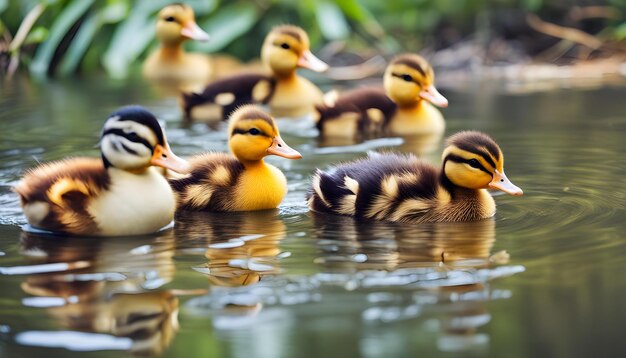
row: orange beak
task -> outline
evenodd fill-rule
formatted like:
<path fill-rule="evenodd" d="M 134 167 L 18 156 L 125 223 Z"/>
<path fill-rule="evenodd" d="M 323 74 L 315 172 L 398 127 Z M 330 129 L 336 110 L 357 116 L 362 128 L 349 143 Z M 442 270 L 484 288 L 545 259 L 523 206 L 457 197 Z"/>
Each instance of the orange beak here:
<path fill-rule="evenodd" d="M 287 145 L 280 136 L 276 136 L 273 140 L 272 145 L 267 149 L 267 153 L 271 155 L 275 155 L 289 159 L 301 159 L 302 155 L 297 151 Z"/>
<path fill-rule="evenodd" d="M 316 72 L 322 72 L 326 71 L 329 67 L 326 63 L 322 61 L 318 58 L 309 50 L 305 50 L 302 54 L 298 60 L 297 65 L 300 67 L 306 68 L 312 70 Z"/>
<path fill-rule="evenodd" d="M 186 38 L 201 41 L 207 41 L 211 38 L 207 33 L 198 26 L 195 21 L 187 22 L 181 30 L 181 35 Z"/>
<path fill-rule="evenodd" d="M 190 171 L 190 167 L 189 163 L 185 160 L 177 156 L 172 152 L 167 143 L 166 142 L 165 146 L 158 144 L 155 146 L 152 158 L 150 162 L 153 165 L 162 167 L 168 169 L 172 170 L 178 173 L 185 174 Z"/>
<path fill-rule="evenodd" d="M 442 95 L 437 90 L 434 85 L 430 85 L 424 89 L 419 93 L 419 97 L 428 101 L 432 103 L 433 105 L 444 108 L 448 106 L 448 100 Z"/>
<path fill-rule="evenodd" d="M 523 190 L 516 186 L 511 182 L 509 180 L 503 172 L 501 173 L 497 170 L 495 170 L 492 181 L 487 185 L 491 188 L 496 189 L 503 191 L 508 194 L 516 196 L 520 196 L 523 195 Z"/>

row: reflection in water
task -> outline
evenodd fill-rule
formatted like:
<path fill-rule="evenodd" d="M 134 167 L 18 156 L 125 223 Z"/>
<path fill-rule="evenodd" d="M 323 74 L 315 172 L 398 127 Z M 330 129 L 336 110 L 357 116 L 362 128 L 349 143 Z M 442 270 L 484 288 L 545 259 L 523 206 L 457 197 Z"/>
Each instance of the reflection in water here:
<path fill-rule="evenodd" d="M 110 334 L 115 337 L 128 339 L 128 344 L 123 340 L 105 336 L 91 335 L 92 345 L 85 343 L 78 348 L 71 342 L 58 342 L 64 338 L 70 340 L 75 339 L 75 334 L 52 336 L 35 332 L 22 332 L 17 340 L 27 345 L 58 346 L 80 350 L 125 349 L 137 354 L 152 354 L 159 353 L 170 344 L 178 328 L 178 298 L 168 291 L 162 290 L 146 291 L 158 288 L 171 280 L 175 272 L 173 260 L 174 238 L 170 230 L 155 237 L 131 237 L 107 239 L 41 236 L 23 232 L 21 238 L 21 249 L 33 264 L 25 267 L 29 273 L 21 284 L 22 289 L 33 297 L 24 298 L 22 303 L 26 306 L 45 308 L 47 312 L 60 326 L 70 330 Z M 60 267 L 57 271 L 51 272 L 50 267 Z M 67 264 L 64 268 L 50 264 Z M 37 268 L 43 269 L 37 274 Z"/>
<path fill-rule="evenodd" d="M 276 274 L 280 271 L 278 260 L 287 255 L 280 252 L 279 243 L 284 237 L 286 230 L 285 224 L 278 216 L 278 210 L 265 210 L 261 211 L 228 213 L 198 212 L 177 212 L 176 232 L 178 236 L 193 240 L 194 247 L 201 243 L 206 249 L 204 255 L 208 261 L 206 265 L 196 267 L 196 271 L 206 274 L 211 285 L 208 295 L 211 301 L 211 310 L 215 327 L 225 329 L 253 324 L 254 318 L 262 308 L 262 303 L 253 297 L 231 295 L 231 292 L 237 292 L 239 288 L 258 283 L 264 276 Z"/>
<path fill-rule="evenodd" d="M 437 150 L 444 133 L 432 133 L 420 135 L 406 136 L 395 138 L 384 138 L 368 140 L 364 141 L 353 138 L 335 137 L 318 137 L 318 148 L 315 153 L 322 154 L 354 152 L 364 152 L 368 150 L 373 150 L 380 147 L 384 148 L 393 147 L 394 150 L 406 153 L 411 153 L 419 156 L 431 153 Z"/>

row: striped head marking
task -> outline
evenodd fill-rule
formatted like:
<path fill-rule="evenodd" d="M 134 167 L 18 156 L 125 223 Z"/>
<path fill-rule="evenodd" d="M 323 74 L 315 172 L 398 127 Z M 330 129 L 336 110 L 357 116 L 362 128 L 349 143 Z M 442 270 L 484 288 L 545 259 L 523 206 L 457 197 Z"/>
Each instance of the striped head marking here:
<path fill-rule="evenodd" d="M 271 68 L 274 73 L 279 76 L 291 76 L 297 67 L 307 68 L 317 72 L 324 72 L 329 66 L 320 60 L 310 51 L 309 44 L 309 39 L 307 33 L 299 27 L 291 25 L 283 25 L 275 28 L 269 33 L 265 39 L 262 49 L 261 54 L 262 61 Z"/>
<path fill-rule="evenodd" d="M 230 134 L 229 146 L 232 153 L 242 162 L 251 162 L 258 161 L 268 155 L 276 155 L 291 159 L 301 159 L 301 154 L 291 148 L 282 140 L 277 126 L 273 118 L 258 107 L 253 105 L 246 105 L 237 109 L 230 117 L 228 134 Z"/>
<path fill-rule="evenodd" d="M 420 100 L 424 99 L 440 107 L 447 107 L 448 103 L 446 98 L 441 95 L 434 86 L 434 71 L 428 62 L 421 56 L 414 54 L 403 54 L 393 59 L 386 69 L 384 76 L 384 85 L 388 96 L 401 106 L 406 105 L 413 105 Z"/>
<path fill-rule="evenodd" d="M 177 157 L 171 152 L 163 131 L 158 121 L 151 112 L 139 106 L 127 106 L 119 109 L 110 115 L 104 126 L 100 142 L 102 157 L 106 167 L 114 167 L 126 170 L 137 170 L 146 168 L 152 164 L 183 173 L 188 169 L 187 162 Z"/>
<path fill-rule="evenodd" d="M 522 190 L 509 181 L 504 172 L 503 165 L 504 161 L 502 152 L 496 142 L 484 133 L 473 131 L 464 131 L 451 136 L 448 140 L 443 155 L 444 174 L 454 184 L 461 187 L 472 189 L 484 189 L 489 188 L 501 190 L 512 195 L 522 195 Z"/>

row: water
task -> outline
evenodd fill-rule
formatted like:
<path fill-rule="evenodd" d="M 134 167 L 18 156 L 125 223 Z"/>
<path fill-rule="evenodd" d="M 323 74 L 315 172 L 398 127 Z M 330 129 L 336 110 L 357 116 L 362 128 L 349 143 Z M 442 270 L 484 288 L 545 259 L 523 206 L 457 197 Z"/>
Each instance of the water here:
<path fill-rule="evenodd" d="M 448 135 L 462 129 L 479 129 L 492 135 L 503 148 L 507 176 L 525 191 L 525 197 L 496 196 L 498 211 L 494 219 L 479 222 L 421 225 L 355 222 L 351 219 L 307 213 L 304 197 L 312 170 L 380 148 L 422 152 L 432 162 L 438 162 L 442 146 L 440 139 L 414 142 L 393 138 L 346 146 L 316 141 L 315 132 L 300 124 L 281 122 L 284 140 L 306 156 L 300 161 L 269 159 L 287 174 L 290 192 L 276 211 L 229 214 L 185 213 L 178 218 L 176 229 L 151 236 L 126 238 L 51 238 L 20 232 L 25 221 L 10 187 L 16 184 L 23 170 L 40 162 L 76 155 L 97 155 L 97 137 L 106 116 L 121 104 L 142 103 L 164 120 L 173 150 L 181 156 L 204 150 L 226 150 L 226 136 L 200 125 L 181 127 L 175 98 L 166 98 L 140 81 L 117 82 L 102 78 L 34 83 L 21 78 L 0 88 L 0 283 L 0 356 L 126 356 L 136 354 L 160 354 L 166 356 L 302 357 L 333 356 L 431 356 L 582 357 L 626 354 L 623 332 L 626 325 L 626 284 L 625 201 L 626 108 L 621 100 L 626 94 L 626 87 L 557 90 L 537 93 L 510 91 L 502 84 L 479 85 L 446 93 L 452 106 L 445 110 Z"/>

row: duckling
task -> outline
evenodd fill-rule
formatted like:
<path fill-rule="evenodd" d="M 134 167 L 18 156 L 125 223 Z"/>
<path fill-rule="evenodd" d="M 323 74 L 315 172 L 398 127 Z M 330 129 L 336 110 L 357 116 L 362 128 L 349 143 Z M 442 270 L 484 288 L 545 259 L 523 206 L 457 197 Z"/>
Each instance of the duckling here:
<path fill-rule="evenodd" d="M 101 158 L 74 158 L 43 164 L 28 171 L 14 190 L 20 197 L 23 210 L 28 222 L 31 226 L 49 231 L 74 235 L 112 236 L 145 234 L 157 231 L 172 222 L 175 209 L 175 200 L 172 191 L 163 175 L 153 165 L 183 173 L 188 169 L 187 162 L 174 155 L 170 149 L 163 131 L 154 115 L 140 106 L 127 106 L 111 114 L 105 123 L 100 140 Z"/>
<path fill-rule="evenodd" d="M 201 41 L 208 41 L 210 36 L 196 24 L 194 10 L 186 4 L 172 4 L 165 7 L 159 12 L 156 27 L 156 36 L 162 45 L 146 59 L 143 66 L 144 77 L 155 81 L 194 82 L 204 84 L 208 82 L 212 75 L 212 64 L 209 57 L 202 54 L 187 53 L 181 46 L 183 42 L 189 39 Z"/>
<path fill-rule="evenodd" d="M 442 134 L 445 128 L 445 123 L 441 112 L 432 106 L 447 107 L 448 103 L 447 99 L 439 93 L 434 85 L 434 73 L 432 68 L 424 58 L 415 54 L 404 54 L 393 59 L 387 67 L 384 76 L 384 90 L 376 88 L 364 88 L 353 90 L 326 104 L 315 106 L 319 115 L 317 127 L 322 137 L 343 137 L 352 138 L 375 137 L 385 135 L 398 135 L 403 136 L 433 134 Z"/>
<path fill-rule="evenodd" d="M 187 119 L 215 123 L 229 117 L 232 110 L 242 104 L 256 103 L 268 105 L 272 115 L 276 117 L 286 117 L 297 118 L 313 112 L 315 104 L 322 102 L 322 92 L 310 81 L 297 75 L 296 68 L 303 67 L 318 72 L 323 72 L 329 67 L 310 52 L 308 34 L 298 26 L 284 25 L 273 29 L 266 37 L 261 50 L 261 60 L 270 71 L 271 75 L 253 74 L 248 74 L 229 77 L 213 83 L 206 87 L 202 93 L 184 93 L 182 97 L 182 109 Z"/>
<path fill-rule="evenodd" d="M 328 171 L 318 170 L 312 180 L 312 187 L 307 197 L 309 208 L 314 211 L 390 221 L 420 223 L 425 222 L 472 221 L 492 217 L 496 211 L 495 201 L 485 189 L 489 188 L 501 190 L 511 195 L 522 195 L 523 191 L 508 180 L 503 169 L 503 154 L 495 141 L 485 134 L 474 131 L 464 131 L 449 138 L 443 154 L 443 163 L 441 171 L 411 155 L 400 155 L 391 153 L 371 155 L 367 158 L 339 165 Z"/>
<path fill-rule="evenodd" d="M 275 155 L 290 159 L 301 159 L 300 153 L 288 146 L 283 140 L 273 118 L 255 105 L 246 105 L 236 110 L 231 116 L 228 129 L 230 149 L 234 157 L 221 153 L 206 153 L 197 155 L 189 159 L 191 169 L 189 175 L 179 178 L 171 178 L 170 183 L 178 197 L 178 209 L 216 211 L 250 211 L 277 208 L 288 190 L 285 176 L 279 169 L 264 162 L 264 156 Z"/>

